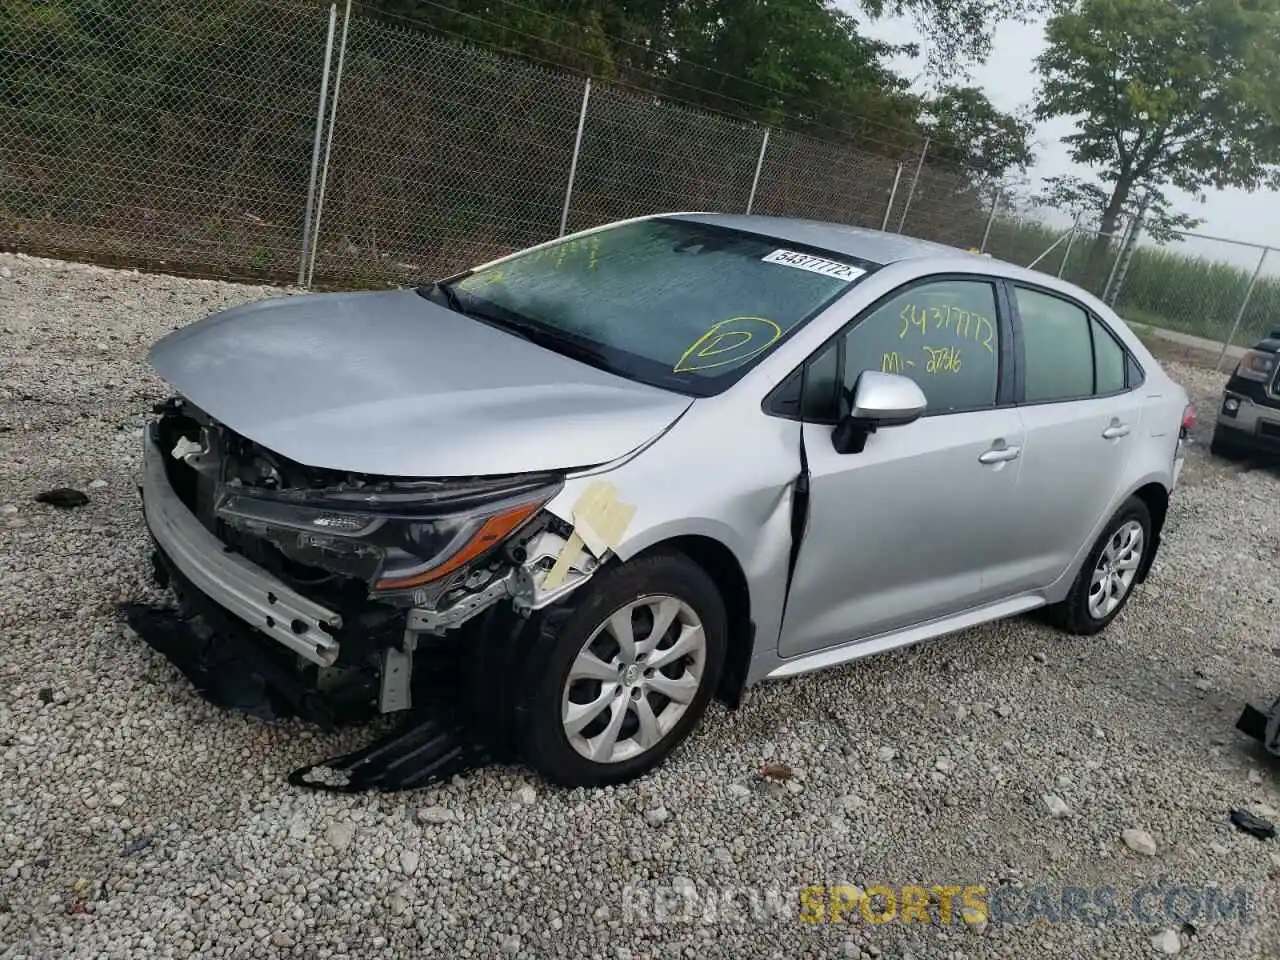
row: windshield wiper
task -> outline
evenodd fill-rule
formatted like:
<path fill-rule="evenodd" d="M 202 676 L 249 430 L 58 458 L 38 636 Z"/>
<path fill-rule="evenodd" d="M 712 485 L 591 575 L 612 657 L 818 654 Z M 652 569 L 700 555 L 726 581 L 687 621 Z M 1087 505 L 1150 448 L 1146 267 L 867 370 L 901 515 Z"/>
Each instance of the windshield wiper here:
<path fill-rule="evenodd" d="M 436 282 L 417 287 L 420 295 L 438 302 L 441 298 L 451 310 L 534 343 L 538 345 L 597 367 L 612 371 L 614 367 L 603 350 L 565 335 L 522 320 L 515 319 L 506 311 L 485 310 L 474 304 L 464 309 L 457 294 L 452 288 L 452 283 Z"/>
<path fill-rule="evenodd" d="M 585 343 L 571 336 L 525 321 L 517 320 L 511 317 L 496 315 L 487 312 L 476 317 L 483 321 L 550 350 L 577 359 L 594 366 L 612 370 L 612 364 L 603 350 L 593 345 Z"/>
<path fill-rule="evenodd" d="M 455 312 L 464 314 L 468 313 L 462 307 L 456 293 L 452 288 L 452 284 L 437 281 L 417 287 L 417 292 L 426 299 L 434 299 L 438 296 L 444 300 L 447 307 Z"/>

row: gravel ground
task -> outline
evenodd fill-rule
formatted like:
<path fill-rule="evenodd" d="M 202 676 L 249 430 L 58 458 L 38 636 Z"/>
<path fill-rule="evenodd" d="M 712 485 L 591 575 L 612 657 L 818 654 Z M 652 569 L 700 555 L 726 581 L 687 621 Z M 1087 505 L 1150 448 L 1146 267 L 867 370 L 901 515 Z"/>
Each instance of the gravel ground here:
<path fill-rule="evenodd" d="M 755 688 L 736 714 L 715 707 L 700 733 L 660 771 L 638 784 L 595 792 L 553 790 L 520 769 L 491 768 L 415 794 L 343 797 L 298 792 L 283 782 L 288 770 L 360 739 L 327 740 L 294 723 L 263 724 L 208 707 L 177 673 L 115 619 L 119 599 L 154 599 L 136 490 L 140 425 L 163 388 L 144 368 L 145 348 L 168 329 L 215 310 L 284 290 L 134 274 L 0 254 L 0 954 L 16 957 L 140 956 L 763 957 L 829 956 L 1000 957 L 1279 957 L 1280 840 L 1260 841 L 1231 828 L 1226 813 L 1238 805 L 1274 817 L 1280 804 L 1278 768 L 1232 728 L 1243 701 L 1280 693 L 1280 642 L 1275 633 L 1280 487 L 1276 473 L 1216 461 L 1194 446 L 1155 575 L 1104 636 L 1069 640 L 1028 619 L 994 625 L 815 676 Z M 799 887 L 981 885 L 1014 911 L 971 925 L 845 919 L 840 924 L 800 922 Z M 1247 897 L 1244 913 L 1182 925 L 1162 908 L 1166 893 L 1179 885 Z M 1114 887 L 1118 912 L 1105 923 L 1045 919 L 1066 887 Z M 1210 421 L 1221 375 L 1171 363 Z M 33 503 L 34 493 L 62 484 L 87 490 L 91 503 L 67 512 Z M 757 776 L 766 760 L 790 765 L 793 779 L 771 783 Z M 1148 913 L 1133 913 L 1131 894 L 1145 888 Z"/>

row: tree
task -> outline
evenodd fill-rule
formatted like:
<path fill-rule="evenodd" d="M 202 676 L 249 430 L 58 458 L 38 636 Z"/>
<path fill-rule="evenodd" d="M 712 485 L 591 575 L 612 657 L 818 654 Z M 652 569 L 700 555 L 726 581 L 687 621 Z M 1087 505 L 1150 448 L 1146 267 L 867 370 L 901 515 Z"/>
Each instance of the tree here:
<path fill-rule="evenodd" d="M 999 23 L 1007 21 L 1032 22 L 1065 5 L 1069 0 L 861 0 L 860 6 L 870 15 L 876 18 L 885 14 L 911 15 L 922 34 L 929 39 L 928 66 L 933 73 L 953 80 L 968 77 L 970 64 L 984 62 L 990 54 L 995 30 Z"/>
<path fill-rule="evenodd" d="M 881 61 L 899 49 L 859 35 L 856 21 L 824 0 L 707 0 L 680 4 L 672 20 L 670 62 L 663 72 L 669 93 L 711 109 L 740 114 L 745 110 L 763 122 L 828 128 L 823 135 L 829 137 L 831 128 L 889 140 L 889 131 L 912 130 L 920 102 L 908 92 L 909 82 L 885 67 Z"/>
<path fill-rule="evenodd" d="M 1091 224 L 1099 224 L 1109 199 L 1109 192 L 1100 184 L 1069 175 L 1045 178 L 1043 191 L 1033 200 L 1036 204 L 1083 215 L 1082 221 Z M 1172 211 L 1169 199 L 1159 187 L 1146 186 L 1140 195 L 1133 193 L 1119 214 L 1125 217 L 1135 217 L 1144 197 L 1147 202 L 1143 214 L 1143 232 L 1158 243 L 1165 243 L 1179 238 L 1177 231 L 1194 229 L 1204 221 L 1188 214 Z"/>
<path fill-rule="evenodd" d="M 1060 116 L 1074 117 L 1078 131 L 1064 138 L 1075 162 L 1096 168 L 1105 198 L 1099 211 L 1101 232 L 1114 233 L 1118 219 L 1143 189 L 1151 189 L 1155 200 L 1164 201 L 1160 187 L 1171 186 L 1197 194 L 1208 188 L 1237 187 L 1252 190 L 1264 185 L 1280 185 L 1280 22 L 1280 0 L 1083 0 L 1074 8 L 1050 18 L 1046 32 L 1048 46 L 1036 62 L 1042 81 L 1034 114 L 1039 121 Z"/>
<path fill-rule="evenodd" d="M 1032 145 L 1033 125 L 1025 119 L 998 110 L 980 89 L 973 87 L 950 87 L 926 104 L 921 126 L 932 139 L 930 159 L 977 170 L 996 178 L 1024 172 L 1034 159 Z"/>
<path fill-rule="evenodd" d="M 889 139 L 889 130 L 907 130 L 913 143 L 919 100 L 908 92 L 909 82 L 884 66 L 884 60 L 900 52 L 916 54 L 914 45 L 896 46 L 860 35 L 857 22 L 828 0 L 402 0 L 372 0 L 364 6 L 382 16 L 556 66 L 578 70 L 712 110 L 773 124 L 786 119 L 794 126 L 837 130 Z"/>

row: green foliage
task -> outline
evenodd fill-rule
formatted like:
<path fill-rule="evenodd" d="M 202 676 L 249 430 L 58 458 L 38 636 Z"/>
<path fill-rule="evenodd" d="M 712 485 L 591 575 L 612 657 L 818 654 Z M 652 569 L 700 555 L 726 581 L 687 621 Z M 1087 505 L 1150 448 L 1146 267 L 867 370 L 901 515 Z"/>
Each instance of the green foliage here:
<path fill-rule="evenodd" d="M 1034 159 L 1031 144 L 1034 128 L 1026 119 L 1003 113 L 997 109 L 980 89 L 972 87 L 949 87 L 926 106 L 923 126 L 938 146 L 931 153 L 938 160 L 999 176 L 1014 172 L 1024 172 Z"/>
<path fill-rule="evenodd" d="M 984 62 L 990 54 L 995 27 L 1004 21 L 1032 22 L 1048 13 L 1065 5 L 1068 0 L 863 0 L 862 7 L 874 17 L 888 13 L 912 16 L 917 26 L 930 42 L 928 57 L 930 68 L 935 75 L 953 78 L 966 75 L 969 64 Z"/>
<path fill-rule="evenodd" d="M 1143 236 L 1160 243 L 1165 243 L 1178 239 L 1178 231 L 1194 230 L 1203 220 L 1184 213 L 1173 211 L 1165 192 L 1158 187 L 1144 186 L 1141 198 L 1131 193 L 1120 212 L 1128 217 L 1136 216 L 1146 200 L 1143 211 Z M 1095 218 L 1100 219 L 1106 208 L 1109 196 L 1102 186 L 1071 175 L 1045 178 L 1043 189 L 1035 200 L 1039 204 L 1073 214 L 1083 213 L 1082 223 L 1089 223 Z"/>
<path fill-rule="evenodd" d="M 1064 138 L 1075 162 L 1096 168 L 1107 198 L 1098 211 L 1104 230 L 1110 231 L 1137 188 L 1171 186 L 1197 194 L 1208 188 L 1237 187 L 1251 189 L 1280 182 L 1280 0 L 1083 0 L 1051 18 L 1046 31 L 1048 46 L 1036 62 L 1043 81 L 1034 115 L 1041 120 L 1062 116 L 1075 117 L 1076 131 Z"/>
<path fill-rule="evenodd" d="M 902 49 L 859 35 L 856 20 L 827 0 L 529 0 L 493 3 L 488 0 L 371 0 L 361 7 L 392 22 L 412 24 L 549 65 L 592 74 L 708 109 L 771 124 L 787 119 L 795 127 L 873 134 L 886 141 L 907 133 L 910 144 L 919 141 L 912 128 L 921 104 L 908 91 L 908 82 L 887 69 L 881 61 Z"/>

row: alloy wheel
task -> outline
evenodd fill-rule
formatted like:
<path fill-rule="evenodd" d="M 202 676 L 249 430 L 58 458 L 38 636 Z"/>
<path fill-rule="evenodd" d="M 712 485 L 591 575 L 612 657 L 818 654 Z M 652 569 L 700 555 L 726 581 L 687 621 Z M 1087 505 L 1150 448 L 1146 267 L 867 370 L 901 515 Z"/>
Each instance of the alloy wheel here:
<path fill-rule="evenodd" d="M 619 608 L 595 628 L 571 664 L 562 695 L 562 723 L 569 743 L 579 755 L 598 763 L 619 763 L 654 749 L 675 728 L 700 689 L 707 660 L 707 642 L 703 625 L 694 610 L 679 598 L 664 594 L 643 596 Z"/>
<path fill-rule="evenodd" d="M 1142 559 L 1144 548 L 1144 533 L 1142 524 L 1135 520 L 1129 520 L 1118 528 L 1107 541 L 1093 572 L 1088 595 L 1088 609 L 1091 616 L 1099 621 L 1113 613 L 1123 600 L 1131 587 Z"/>

